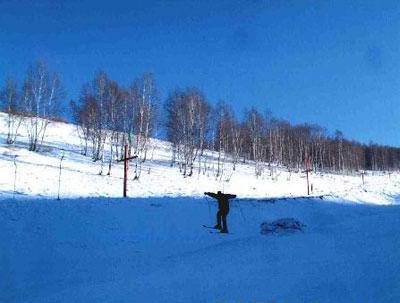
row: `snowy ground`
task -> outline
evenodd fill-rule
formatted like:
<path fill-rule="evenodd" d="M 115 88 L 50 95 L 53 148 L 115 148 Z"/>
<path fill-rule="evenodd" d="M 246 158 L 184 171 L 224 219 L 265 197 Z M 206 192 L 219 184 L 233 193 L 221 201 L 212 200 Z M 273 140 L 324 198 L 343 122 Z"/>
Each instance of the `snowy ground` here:
<path fill-rule="evenodd" d="M 5 200 L 0 205 L 1 250 L 0 261 L 3 274 L 0 279 L 0 302 L 305 302 L 361 302 L 365 303 L 388 302 L 400 302 L 400 207 L 334 203 L 317 200 L 280 201 L 275 203 L 245 202 L 233 202 L 229 218 L 231 235 L 211 234 L 202 224 L 212 224 L 216 204 L 205 199 L 181 198 L 115 199 L 108 198 L 65 200 L 32 200 L 23 201 Z M 260 235 L 260 222 L 293 216 L 307 225 L 303 232 L 286 235 Z"/>
<path fill-rule="evenodd" d="M 366 184 L 362 186 L 360 176 L 346 176 L 330 174 L 311 174 L 315 195 L 328 195 L 323 199 L 288 199 L 305 195 L 306 181 L 302 173 L 290 173 L 279 167 L 271 178 L 268 169 L 262 177 L 256 179 L 251 165 L 241 164 L 233 174 L 230 163 L 226 165 L 224 178 L 216 180 L 212 160 L 208 174 L 183 178 L 176 167 L 170 167 L 170 151 L 167 142 L 153 140 L 154 151 L 146 162 L 140 181 L 129 181 L 129 199 L 120 199 L 122 188 L 122 164 L 114 165 L 111 176 L 99 176 L 99 164 L 80 154 L 80 143 L 73 126 L 61 123 L 51 123 L 43 151 L 36 153 L 27 151 L 23 128 L 15 148 L 5 145 L 4 115 L 0 114 L 0 285 L 0 302 L 234 302 L 370 302 L 399 303 L 400 299 L 400 186 L 400 174 L 369 173 L 366 177 Z M 211 234 L 202 224 L 214 224 L 215 202 L 203 197 L 203 191 L 235 192 L 239 198 L 232 202 L 229 219 L 231 235 Z M 308 226 L 302 232 L 283 235 L 278 234 L 260 235 L 260 223 L 286 217 L 296 218 Z M 64 153 L 60 202 L 54 199 L 57 195 L 59 158 Z M 272 203 L 261 202 L 255 198 L 287 197 Z M 14 193 L 14 156 L 17 166 L 16 193 Z"/>
<path fill-rule="evenodd" d="M 61 197 L 67 198 L 88 197 L 122 197 L 123 164 L 114 164 L 111 176 L 99 175 L 100 164 L 92 162 L 90 157 L 81 155 L 80 141 L 75 126 L 62 123 L 51 123 L 41 152 L 30 152 L 26 149 L 27 143 L 24 127 L 20 128 L 20 135 L 16 146 L 9 146 L 5 144 L 6 132 L 5 115 L 0 113 L 0 186 L 0 192 L 3 197 L 14 197 L 14 157 L 17 165 L 16 190 L 18 196 L 57 198 L 60 156 L 64 154 L 61 182 Z M 216 159 L 209 161 L 209 169 L 206 175 L 195 173 L 191 178 L 184 178 L 176 167 L 170 167 L 171 153 L 169 143 L 153 139 L 148 159 L 143 165 L 143 170 L 139 181 L 130 181 L 128 187 L 129 197 L 170 196 L 192 196 L 201 197 L 204 191 L 216 191 L 233 192 L 243 198 L 253 198 L 303 196 L 307 194 L 305 173 L 290 173 L 284 168 L 275 168 L 272 178 L 268 167 L 260 178 L 255 177 L 253 164 L 240 164 L 234 172 L 231 163 L 226 163 L 223 177 L 216 178 Z M 368 172 L 363 186 L 360 175 L 347 176 L 331 174 L 311 174 L 310 178 L 314 191 L 313 195 L 330 194 L 334 199 L 365 203 L 384 204 L 396 203 L 395 198 L 400 192 L 400 173 L 387 174 L 380 172 Z"/>

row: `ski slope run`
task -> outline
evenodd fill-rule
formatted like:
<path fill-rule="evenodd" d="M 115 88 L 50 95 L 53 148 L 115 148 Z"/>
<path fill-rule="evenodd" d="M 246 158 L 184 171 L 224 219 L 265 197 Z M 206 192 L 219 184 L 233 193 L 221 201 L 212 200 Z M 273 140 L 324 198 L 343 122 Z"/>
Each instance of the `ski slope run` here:
<path fill-rule="evenodd" d="M 5 200 L 0 203 L 1 253 L 0 302 L 200 302 L 332 302 L 397 303 L 400 299 L 400 207 L 334 203 L 321 200 L 282 200 L 276 203 L 265 203 L 254 201 L 233 201 L 229 221 L 231 234 L 212 234 L 201 224 L 213 224 L 217 203 L 203 199 L 181 198 L 147 198 L 126 199 L 104 198 L 61 200 Z M 260 223 L 291 216 L 307 225 L 302 233 L 260 235 Z"/>

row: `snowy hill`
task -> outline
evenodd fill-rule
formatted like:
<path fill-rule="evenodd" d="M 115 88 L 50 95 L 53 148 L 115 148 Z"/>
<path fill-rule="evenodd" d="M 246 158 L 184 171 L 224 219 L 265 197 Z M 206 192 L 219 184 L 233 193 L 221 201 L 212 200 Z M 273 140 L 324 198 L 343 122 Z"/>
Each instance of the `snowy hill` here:
<path fill-rule="evenodd" d="M 0 231 L 0 302 L 253 302 L 341 302 L 400 303 L 400 208 L 398 204 L 400 191 L 400 174 L 369 173 L 365 178 L 366 184 L 362 186 L 361 177 L 330 174 L 311 174 L 314 195 L 327 195 L 322 199 L 292 199 L 306 194 L 306 181 L 303 173 L 289 173 L 283 168 L 276 168 L 272 178 L 267 169 L 263 176 L 256 178 L 251 164 L 240 164 L 235 171 L 227 163 L 224 176 L 217 181 L 212 169 L 213 160 L 208 174 L 183 178 L 176 167 L 170 167 L 170 149 L 168 143 L 153 139 L 151 152 L 139 181 L 129 180 L 129 199 L 121 199 L 123 165 L 115 163 L 111 176 L 99 176 L 99 164 L 80 154 L 80 142 L 74 126 L 62 123 L 51 123 L 42 152 L 30 152 L 25 149 L 26 139 L 22 128 L 16 146 L 6 146 L 4 121 L 1 117 L 0 136 Z M 204 197 L 203 192 L 219 190 L 239 195 L 232 203 L 228 220 L 231 234 L 214 234 L 202 226 L 215 224 L 216 201 Z M 261 235 L 260 224 L 282 218 L 294 218 L 305 224 L 304 231 Z M 63 152 L 65 156 L 61 178 L 61 200 L 57 201 L 59 162 Z M 16 163 L 16 195 L 14 191 L 14 158 Z"/>
<path fill-rule="evenodd" d="M 6 129 L 5 114 L 0 113 L 0 167 L 2 174 L 0 181 L 0 193 L 9 197 L 13 195 L 14 187 L 15 157 L 17 167 L 16 190 L 19 195 L 53 198 L 57 197 L 60 157 L 66 155 L 62 163 L 61 190 L 61 197 L 75 198 L 80 197 L 122 197 L 123 164 L 113 164 L 111 176 L 99 175 L 101 163 L 92 161 L 90 157 L 81 155 L 81 144 L 75 125 L 55 122 L 50 124 L 41 152 L 30 152 L 26 149 L 27 139 L 24 127 L 20 128 L 18 141 L 15 146 L 5 145 Z M 256 178 L 252 164 L 239 164 L 234 172 L 230 163 L 225 163 L 224 175 L 216 178 L 216 155 L 210 152 L 209 170 L 206 175 L 196 173 L 191 177 L 184 178 L 177 167 L 171 167 L 171 148 L 168 142 L 152 139 L 148 160 L 143 165 L 143 170 L 139 181 L 130 181 L 128 187 L 129 197 L 168 196 L 192 196 L 201 197 L 204 191 L 216 191 L 235 192 L 240 198 L 254 198 L 302 196 L 307 195 L 305 174 L 300 172 L 288 172 L 285 168 L 275 168 L 271 177 L 267 164 L 263 176 Z M 363 186 L 360 175 L 311 174 L 310 180 L 313 185 L 313 195 L 328 195 L 337 200 L 383 204 L 396 203 L 396 198 L 400 191 L 400 177 L 399 173 L 386 174 L 382 172 L 369 172 Z"/>

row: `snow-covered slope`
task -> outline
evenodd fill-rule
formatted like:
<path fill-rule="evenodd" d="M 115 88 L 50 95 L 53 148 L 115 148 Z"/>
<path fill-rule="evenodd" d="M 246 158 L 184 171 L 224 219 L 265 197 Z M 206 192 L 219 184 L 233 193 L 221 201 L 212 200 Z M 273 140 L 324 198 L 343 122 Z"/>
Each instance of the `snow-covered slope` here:
<path fill-rule="evenodd" d="M 311 174 L 315 195 L 328 195 L 321 199 L 290 199 L 305 195 L 306 181 L 302 173 L 291 173 L 277 167 L 272 178 L 267 171 L 261 178 L 255 178 L 251 164 L 240 164 L 233 173 L 229 163 L 221 180 L 216 180 L 211 159 L 208 174 L 183 178 L 176 167 L 170 167 L 170 149 L 168 143 L 156 140 L 139 181 L 129 181 L 129 199 L 118 198 L 122 192 L 122 164 L 115 164 L 111 176 L 99 176 L 99 164 L 80 154 L 79 139 L 72 124 L 52 123 L 43 150 L 37 153 L 27 151 L 23 128 L 16 146 L 6 146 L 5 141 L 4 114 L 0 116 L 0 302 L 166 302 L 301 302 L 338 303 L 343 302 L 400 303 L 400 208 L 398 204 L 400 191 L 400 174 L 369 173 L 363 186 L 360 177 L 329 174 Z M 239 198 L 232 201 L 228 218 L 230 234 L 216 234 L 201 226 L 215 224 L 216 202 L 203 196 L 203 191 L 218 191 L 236 193 Z M 302 232 L 260 235 L 260 224 L 282 218 L 294 218 L 307 225 Z M 64 153 L 60 200 L 53 200 L 57 196 L 59 158 Z M 14 156 L 17 164 L 16 195 L 14 191 Z"/>
<path fill-rule="evenodd" d="M 0 278 L 0 301 L 5 302 L 183 302 L 315 302 L 324 303 L 329 302 L 396 303 L 400 301 L 400 207 L 334 203 L 317 200 L 301 200 L 279 201 L 274 204 L 249 201 L 233 202 L 229 219 L 231 234 L 212 234 L 201 225 L 214 223 L 215 204 L 207 199 L 180 198 L 116 199 L 99 198 L 68 200 L 31 200 L 23 201 L 5 200 L 0 203 L 0 264 L 2 274 Z M 259 225 L 265 220 L 269 221 L 285 217 L 294 217 L 307 225 L 303 232 L 285 235 L 273 234 L 261 236 Z"/>
<path fill-rule="evenodd" d="M 0 113 L 0 168 L 2 173 L 0 177 L 0 192 L 5 197 L 13 196 L 15 167 L 13 161 L 16 155 L 17 172 L 16 185 L 17 195 L 40 196 L 48 198 L 57 197 L 60 156 L 65 153 L 61 181 L 61 197 L 120 197 L 122 193 L 123 164 L 114 164 L 111 176 L 99 175 L 100 163 L 94 163 L 89 157 L 81 155 L 80 140 L 74 125 L 54 122 L 50 124 L 42 152 L 30 152 L 26 149 L 27 141 L 24 127 L 20 127 L 20 136 L 15 146 L 5 145 L 6 130 L 5 115 Z M 216 155 L 210 152 L 209 170 L 205 175 L 196 173 L 191 177 L 184 178 L 177 167 L 171 167 L 171 152 L 169 143 L 159 140 L 152 140 L 148 159 L 143 165 L 143 170 L 139 181 L 130 181 L 128 187 L 129 197 L 168 196 L 202 196 L 204 191 L 216 191 L 233 192 L 243 198 L 255 197 L 259 198 L 301 196 L 307 195 L 305 173 L 289 173 L 286 169 L 274 167 L 274 174 L 270 177 L 270 170 L 266 167 L 264 174 L 256 179 L 252 164 L 239 164 L 234 172 L 230 163 L 225 163 L 223 176 L 216 179 Z M 356 175 L 349 176 L 330 174 L 311 174 L 310 178 L 314 190 L 313 195 L 331 195 L 332 199 L 381 204 L 391 204 L 396 202 L 395 198 L 400 194 L 400 176 L 397 172 L 390 175 L 382 172 L 370 172 L 365 178 L 366 184 L 362 185 L 361 177 Z"/>

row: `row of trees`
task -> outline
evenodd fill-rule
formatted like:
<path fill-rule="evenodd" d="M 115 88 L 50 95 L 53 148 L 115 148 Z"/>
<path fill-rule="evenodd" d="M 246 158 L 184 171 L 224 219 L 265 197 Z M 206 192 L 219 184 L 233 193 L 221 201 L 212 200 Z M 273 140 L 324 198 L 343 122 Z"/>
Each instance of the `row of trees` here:
<path fill-rule="evenodd" d="M 400 169 L 400 148 L 371 144 L 367 145 L 346 139 L 339 130 L 332 137 L 323 127 L 308 124 L 294 125 L 287 121 L 273 117 L 271 113 L 261 113 L 256 107 L 246 111 L 242 119 L 238 119 L 234 110 L 228 103 L 220 102 L 214 106 L 209 103 L 202 92 L 196 88 L 176 89 L 169 94 L 163 108 L 160 105 L 159 91 L 154 76 L 150 73 L 145 73 L 134 79 L 128 87 L 122 86 L 103 72 L 98 72 L 92 80 L 83 85 L 79 100 L 71 103 L 72 114 L 82 141 L 83 154 L 91 156 L 94 161 L 100 161 L 102 174 L 104 164 L 108 162 L 108 173 L 110 175 L 113 161 L 122 157 L 124 145 L 128 145 L 130 155 L 136 155 L 135 166 L 135 178 L 139 178 L 141 171 L 141 165 L 147 158 L 150 147 L 150 140 L 158 126 L 164 127 L 167 139 L 172 143 L 171 165 L 177 165 L 184 176 L 192 176 L 195 170 L 206 172 L 211 164 L 207 162 L 209 158 L 205 151 L 209 149 L 217 152 L 217 161 L 215 169 L 216 177 L 222 177 L 226 164 L 231 164 L 234 171 L 238 162 L 252 161 L 257 177 L 267 169 L 271 174 L 275 165 L 284 166 L 291 170 L 303 169 L 306 161 L 311 163 L 314 170 L 326 171 L 383 170 Z M 19 128 L 23 125 L 27 131 L 30 150 L 37 151 L 42 143 L 48 126 L 51 120 L 60 115 L 60 106 L 66 95 L 58 74 L 50 71 L 45 63 L 37 62 L 28 68 L 23 82 L 19 84 L 11 78 L 7 79 L 0 93 L 1 109 L 7 113 L 7 144 L 13 144 L 16 140 Z"/>
<path fill-rule="evenodd" d="M 65 92 L 59 77 L 58 73 L 50 71 L 45 63 L 41 62 L 37 62 L 29 67 L 26 73 L 24 81 L 20 85 L 14 78 L 8 78 L 5 83 L 3 88 L 0 93 L 1 103 L 2 110 L 7 113 L 7 144 L 13 144 L 16 140 L 19 128 L 23 125 L 26 127 L 29 141 L 29 150 L 36 151 L 43 142 L 47 128 L 51 119 L 60 115 L 60 105 L 65 96 Z"/>
<path fill-rule="evenodd" d="M 106 141 L 109 147 L 108 166 L 108 173 L 110 175 L 113 161 L 123 156 L 123 149 L 126 144 L 129 148 L 129 153 L 137 156 L 135 163 L 135 178 L 139 178 L 141 170 L 141 163 L 146 160 L 149 148 L 150 139 L 156 127 L 157 110 L 159 101 L 158 89 L 152 74 L 147 72 L 135 79 L 129 87 L 122 87 L 115 81 L 109 78 L 105 72 L 99 72 L 92 81 L 83 86 L 79 103 L 71 102 L 74 117 L 78 127 L 78 131 L 83 143 L 83 152 L 86 156 L 90 152 L 94 161 L 101 161 L 103 168 Z M 91 151 L 88 150 L 91 145 Z"/>
<path fill-rule="evenodd" d="M 193 165 L 197 157 L 199 172 L 205 148 L 217 151 L 217 158 L 216 177 L 222 176 L 224 165 L 228 162 L 232 163 L 234 169 L 239 161 L 245 162 L 251 160 L 254 165 L 256 175 L 260 176 L 267 167 L 272 175 L 275 165 L 285 166 L 290 170 L 300 170 L 305 168 L 306 162 L 311 163 L 312 169 L 316 171 L 332 171 L 345 172 L 364 170 L 395 170 L 400 169 L 400 148 L 378 145 L 372 143 L 368 145 L 345 139 L 341 131 L 336 131 L 334 135 L 330 136 L 325 128 L 315 125 L 306 124 L 294 125 L 287 121 L 275 118 L 268 112 L 263 114 L 255 108 L 247 110 L 242 121 L 236 118 L 234 110 L 229 104 L 222 102 L 213 107 L 209 104 L 199 90 L 191 89 L 184 91 L 177 90 L 170 95 L 165 104 L 167 119 L 167 138 L 173 145 L 173 160 L 178 162 L 184 174 L 192 175 Z M 205 165 L 207 158 L 203 161 Z"/>
<path fill-rule="evenodd" d="M 287 121 L 275 118 L 268 112 L 264 115 L 254 108 L 246 111 L 243 121 L 239 121 L 235 117 L 233 109 L 227 103 L 219 103 L 216 108 L 215 117 L 214 139 L 212 148 L 224 156 L 228 155 L 235 166 L 240 157 L 243 162 L 250 160 L 254 161 L 256 175 L 260 175 L 266 167 L 272 172 L 273 164 L 284 166 L 290 169 L 300 170 L 305 167 L 307 162 L 311 163 L 312 168 L 316 171 L 333 171 L 382 170 L 394 170 L 400 168 L 400 148 L 391 147 L 374 144 L 365 145 L 354 141 L 345 139 L 342 133 L 338 131 L 331 137 L 326 130 L 318 125 L 303 124 L 293 125 Z"/>

